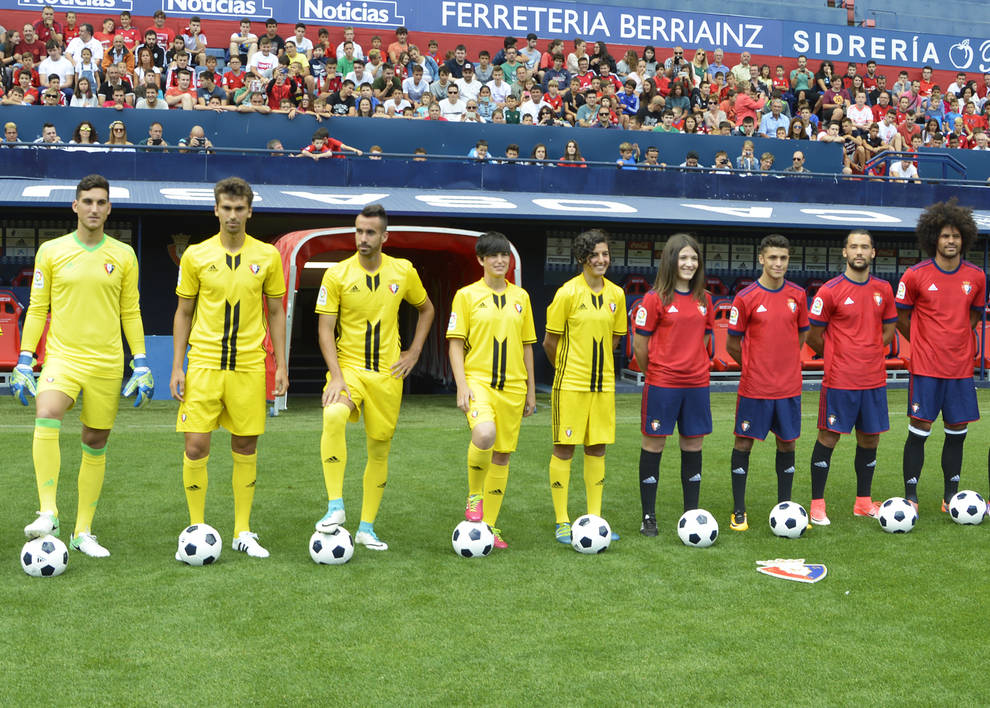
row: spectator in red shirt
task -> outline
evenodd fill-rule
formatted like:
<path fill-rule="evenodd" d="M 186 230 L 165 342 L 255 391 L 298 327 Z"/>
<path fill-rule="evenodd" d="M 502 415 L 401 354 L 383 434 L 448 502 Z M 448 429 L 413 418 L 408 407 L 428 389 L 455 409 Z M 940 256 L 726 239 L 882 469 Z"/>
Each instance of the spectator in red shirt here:
<path fill-rule="evenodd" d="M 36 64 L 47 57 L 47 52 L 46 43 L 39 40 L 33 24 L 24 24 L 21 41 L 15 48 L 15 61 L 22 61 L 24 53 L 30 53 Z"/>
<path fill-rule="evenodd" d="M 919 91 L 920 95 L 925 97 L 930 96 L 932 87 L 936 84 L 932 77 L 933 71 L 933 66 L 925 66 L 922 70 L 922 78 L 919 84 Z"/>
<path fill-rule="evenodd" d="M 56 41 L 60 46 L 65 47 L 65 40 L 63 36 L 63 30 L 62 25 L 55 20 L 55 15 L 53 7 L 46 5 L 42 10 L 42 18 L 33 25 L 36 34 L 39 40 L 47 44 L 50 39 Z"/>
<path fill-rule="evenodd" d="M 560 166 L 586 168 L 585 160 L 582 156 L 576 140 L 570 140 L 566 143 L 564 152 L 557 164 Z"/>
<path fill-rule="evenodd" d="M 30 85 L 36 88 L 40 87 L 41 83 L 39 74 L 35 67 L 35 63 L 32 56 L 29 52 L 22 56 L 22 66 L 14 72 L 13 79 L 15 83 L 19 82 L 20 74 L 27 74 L 30 78 Z"/>
<path fill-rule="evenodd" d="M 175 37 L 175 33 L 172 29 L 165 27 L 166 13 L 161 10 L 156 10 L 153 17 L 154 26 L 145 31 L 155 31 L 159 45 L 163 50 L 167 50 L 172 44 Z"/>
<path fill-rule="evenodd" d="M 288 67 L 280 66 L 274 71 L 274 77 L 268 84 L 266 91 L 268 98 L 268 105 L 274 110 L 279 109 L 282 98 L 288 98 L 295 103 L 296 96 L 295 85 L 288 81 Z"/>
<path fill-rule="evenodd" d="M 763 107 L 766 99 L 761 95 L 753 84 L 747 84 L 741 92 L 736 95 L 734 103 L 735 115 L 735 122 L 736 126 L 740 126 L 744 118 L 749 117 L 756 121 L 758 113 Z"/>
<path fill-rule="evenodd" d="M 73 39 L 79 36 L 79 28 L 76 22 L 76 13 L 70 10 L 66 12 L 66 21 L 63 33 L 63 44 L 67 47 L 69 42 Z"/>
<path fill-rule="evenodd" d="M 177 76 L 177 86 L 172 88 L 168 88 L 165 93 L 165 100 L 171 109 L 193 110 L 195 104 L 197 99 L 196 91 L 190 88 L 192 76 L 189 69 L 180 69 L 176 72 Z"/>
<path fill-rule="evenodd" d="M 139 43 L 141 35 L 137 29 L 131 25 L 132 20 L 131 13 L 125 10 L 120 13 L 120 26 L 116 30 L 115 36 L 121 36 L 124 40 L 124 44 L 129 51 L 134 52 Z"/>
<path fill-rule="evenodd" d="M 104 55 L 105 55 L 112 45 L 116 27 L 115 21 L 111 18 L 104 18 L 102 25 L 102 32 L 94 32 L 94 38 L 102 44 Z"/>

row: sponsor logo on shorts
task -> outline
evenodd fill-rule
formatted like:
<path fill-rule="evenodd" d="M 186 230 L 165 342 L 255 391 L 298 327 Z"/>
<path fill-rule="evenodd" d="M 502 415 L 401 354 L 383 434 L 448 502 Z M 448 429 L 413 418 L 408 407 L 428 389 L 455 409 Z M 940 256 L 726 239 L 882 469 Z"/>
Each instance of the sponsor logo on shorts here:
<path fill-rule="evenodd" d="M 828 423 L 830 426 L 834 426 L 837 420 L 837 416 L 833 414 L 834 415 L 829 415 L 827 418 Z"/>
<path fill-rule="evenodd" d="M 455 329 L 457 322 L 457 312 L 451 312 L 450 317 L 448 322 L 447 331 L 451 331 Z"/>
<path fill-rule="evenodd" d="M 657 419 L 653 419 L 650 424 L 650 426 L 653 431 L 657 431 L 659 430 L 661 426 L 661 422 Z"/>
<path fill-rule="evenodd" d="M 912 402 L 911 407 L 911 409 L 913 413 L 917 413 L 920 409 L 920 404 L 916 402 Z"/>
<path fill-rule="evenodd" d="M 816 297 L 813 302 L 811 309 L 811 313 L 815 315 L 820 315 L 823 310 L 823 301 L 821 297 Z"/>
<path fill-rule="evenodd" d="M 104 268 L 107 274 L 107 275 L 111 275 L 114 271 L 115 269 L 115 265 L 109 262 L 104 264 Z"/>
<path fill-rule="evenodd" d="M 473 418 L 477 418 L 480 412 L 476 409 L 472 409 L 470 412 L 470 416 Z"/>
<path fill-rule="evenodd" d="M 906 293 L 906 285 L 902 280 L 898 286 L 897 294 L 896 295 L 896 299 L 901 300 L 905 299 Z"/>
<path fill-rule="evenodd" d="M 396 283 L 390 283 L 388 287 L 389 291 L 394 295 L 397 294 L 397 293 L 399 289 L 399 285 Z"/>
<path fill-rule="evenodd" d="M 259 265 L 251 263 L 249 267 L 250 271 L 255 275 L 259 273 L 261 269 Z"/>
<path fill-rule="evenodd" d="M 180 417 L 182 422 L 186 422 L 187 420 L 187 414 L 183 413 Z"/>

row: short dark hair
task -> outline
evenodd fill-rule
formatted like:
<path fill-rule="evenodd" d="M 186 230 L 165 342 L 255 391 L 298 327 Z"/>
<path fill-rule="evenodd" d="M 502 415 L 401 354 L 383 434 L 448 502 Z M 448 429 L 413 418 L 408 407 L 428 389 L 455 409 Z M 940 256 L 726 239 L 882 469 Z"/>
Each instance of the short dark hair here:
<path fill-rule="evenodd" d="M 215 200 L 218 205 L 221 196 L 227 196 L 233 198 L 243 198 L 247 200 L 249 206 L 252 204 L 254 192 L 248 182 L 238 177 L 229 177 L 217 182 L 214 188 Z"/>
<path fill-rule="evenodd" d="M 867 229 L 863 228 L 856 228 L 847 233 L 843 243 L 844 247 L 848 245 L 848 240 L 850 236 L 855 235 L 866 235 L 870 240 L 871 246 L 875 243 L 871 233 Z"/>
<path fill-rule="evenodd" d="M 500 232 L 494 231 L 489 231 L 479 236 L 476 242 L 475 251 L 477 256 L 483 258 L 487 256 L 494 255 L 501 253 L 512 253 L 512 245 L 508 238 Z"/>
<path fill-rule="evenodd" d="M 572 254 L 576 262 L 582 267 L 588 259 L 593 253 L 596 245 L 600 243 L 609 244 L 609 238 L 607 232 L 598 228 L 593 228 L 580 233 L 574 240 L 572 244 Z"/>
<path fill-rule="evenodd" d="M 784 236 L 780 234 L 769 234 L 762 239 L 759 245 L 758 252 L 762 255 L 767 248 L 782 248 L 790 250 L 790 241 Z"/>
<path fill-rule="evenodd" d="M 90 174 L 82 179 L 78 184 L 76 190 L 76 198 L 78 198 L 82 192 L 97 188 L 104 189 L 109 195 L 110 187 L 108 180 L 100 174 Z"/>
<path fill-rule="evenodd" d="M 385 208 L 380 204 L 367 204 L 358 215 L 368 218 L 378 218 L 381 222 L 383 229 L 387 229 L 388 223 L 388 217 Z"/>
<path fill-rule="evenodd" d="M 937 252 L 937 243 L 940 232 L 946 226 L 953 226 L 958 230 L 962 238 L 962 254 L 964 258 L 976 239 L 977 235 L 977 227 L 972 215 L 972 209 L 959 205 L 957 199 L 954 197 L 945 202 L 938 202 L 925 209 L 919 218 L 916 227 L 916 235 L 918 240 L 919 248 L 927 253 L 930 258 L 934 258 Z"/>

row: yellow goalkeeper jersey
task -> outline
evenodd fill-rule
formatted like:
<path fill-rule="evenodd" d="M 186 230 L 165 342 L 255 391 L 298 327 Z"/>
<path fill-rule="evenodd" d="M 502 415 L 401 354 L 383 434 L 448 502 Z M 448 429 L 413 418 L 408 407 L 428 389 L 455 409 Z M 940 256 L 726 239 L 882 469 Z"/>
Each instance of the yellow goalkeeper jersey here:
<path fill-rule="evenodd" d="M 526 392 L 527 374 L 524 358 L 524 345 L 535 343 L 536 337 L 529 296 L 523 288 L 511 283 L 500 293 L 496 293 L 482 279 L 458 290 L 454 296 L 446 337 L 465 340 L 465 375 L 471 379 L 487 382 L 492 389 L 517 392 Z"/>
<path fill-rule="evenodd" d="M 323 276 L 315 310 L 317 314 L 337 315 L 337 356 L 340 365 L 377 372 L 387 373 L 401 354 L 397 312 L 403 299 L 418 309 L 427 299 L 427 293 L 417 272 L 410 261 L 383 254 L 377 271 L 368 272 L 361 265 L 356 254 L 328 268 Z"/>
<path fill-rule="evenodd" d="M 280 254 L 275 247 L 248 236 L 238 253 L 227 252 L 218 234 L 202 242 L 188 247 L 182 255 L 176 292 L 179 297 L 197 300 L 189 340 L 189 365 L 214 370 L 232 370 L 250 372 L 264 371 L 266 354 L 263 345 L 267 330 L 267 321 L 263 296 L 282 297 L 286 291 Z"/>
<path fill-rule="evenodd" d="M 144 354 L 145 348 L 139 301 L 137 260 L 132 247 L 106 235 L 96 246 L 87 247 L 81 243 L 74 232 L 44 243 L 38 250 L 22 342 L 22 350 L 35 352 L 49 312 L 51 321 L 46 341 L 46 356 L 68 360 L 79 372 L 102 376 L 119 376 L 123 365 L 122 326 L 133 354 Z"/>
<path fill-rule="evenodd" d="M 600 392 L 615 390 L 614 358 L 612 351 L 613 337 L 627 334 L 627 320 L 624 290 L 606 278 L 601 293 L 594 293 L 581 273 L 565 283 L 559 288 L 547 310 L 547 332 L 560 335 L 556 355 L 553 388 L 559 390 Z"/>

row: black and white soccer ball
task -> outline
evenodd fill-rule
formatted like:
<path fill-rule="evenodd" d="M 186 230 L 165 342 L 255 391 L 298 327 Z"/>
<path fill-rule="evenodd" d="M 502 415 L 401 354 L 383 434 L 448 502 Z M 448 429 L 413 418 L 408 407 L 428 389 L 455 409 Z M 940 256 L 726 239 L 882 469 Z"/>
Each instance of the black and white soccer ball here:
<path fill-rule="evenodd" d="M 219 559 L 222 547 L 222 540 L 218 531 L 205 523 L 191 525 L 183 530 L 179 537 L 176 558 L 189 565 L 198 566 L 213 564 Z"/>
<path fill-rule="evenodd" d="M 318 564 L 337 565 L 347 563 L 353 555 L 354 547 L 351 535 L 345 528 L 338 526 L 331 533 L 316 532 L 309 538 L 309 550 L 311 558 Z"/>
<path fill-rule="evenodd" d="M 786 501 L 778 504 L 771 511 L 769 518 L 769 525 L 774 535 L 787 538 L 800 538 L 808 527 L 809 520 L 807 512 L 801 505 L 791 501 Z"/>
<path fill-rule="evenodd" d="M 68 553 L 65 544 L 53 535 L 48 535 L 32 539 L 26 542 L 21 550 L 20 559 L 24 572 L 33 577 L 52 577 L 60 575 L 65 571 L 68 561 Z"/>
<path fill-rule="evenodd" d="M 477 558 L 489 555 L 494 545 L 494 534 L 492 528 L 484 522 L 471 522 L 466 520 L 459 523 L 455 528 L 452 534 L 451 541 L 454 552 L 459 556 L 466 558 Z"/>
<path fill-rule="evenodd" d="M 686 512 L 681 516 L 677 524 L 677 533 L 684 545 L 700 548 L 710 547 L 717 539 L 719 530 L 717 522 L 712 514 L 703 509 L 695 509 Z"/>
<path fill-rule="evenodd" d="M 950 500 L 948 504 L 948 514 L 957 523 L 963 525 L 977 525 L 981 523 L 987 512 L 986 502 L 980 494 L 971 490 L 960 490 Z"/>
<path fill-rule="evenodd" d="M 877 514 L 878 522 L 883 530 L 890 533 L 906 533 L 911 531 L 917 522 L 918 514 L 913 504 L 904 497 L 893 497 L 882 503 Z"/>
<path fill-rule="evenodd" d="M 587 514 L 578 518 L 571 526 L 571 544 L 575 551 L 585 554 L 597 554 L 603 552 L 609 548 L 612 533 L 609 524 L 602 518 L 596 515 Z"/>

